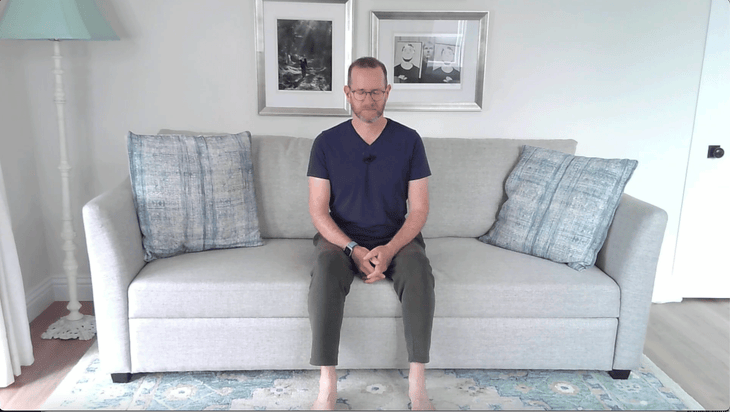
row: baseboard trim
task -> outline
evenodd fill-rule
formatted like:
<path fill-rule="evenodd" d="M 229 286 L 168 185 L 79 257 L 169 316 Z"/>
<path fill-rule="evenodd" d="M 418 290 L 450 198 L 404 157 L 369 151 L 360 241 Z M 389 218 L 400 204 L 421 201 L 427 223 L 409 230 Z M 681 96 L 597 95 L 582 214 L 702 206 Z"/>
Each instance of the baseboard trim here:
<path fill-rule="evenodd" d="M 65 274 L 52 276 L 53 294 L 55 301 L 69 301 L 70 299 L 68 289 L 68 281 Z M 76 280 L 77 286 L 77 297 L 79 301 L 93 301 L 93 294 L 90 274 L 79 274 Z"/>
<path fill-rule="evenodd" d="M 28 318 L 31 322 L 55 301 L 69 301 L 68 283 L 65 274 L 48 277 L 40 284 L 26 294 L 26 303 Z M 77 280 L 77 296 L 79 301 L 93 301 L 93 295 L 90 274 L 80 274 Z"/>
<path fill-rule="evenodd" d="M 52 278 L 47 278 L 37 286 L 26 294 L 26 303 L 28 319 L 30 323 L 55 301 L 53 289 Z"/>

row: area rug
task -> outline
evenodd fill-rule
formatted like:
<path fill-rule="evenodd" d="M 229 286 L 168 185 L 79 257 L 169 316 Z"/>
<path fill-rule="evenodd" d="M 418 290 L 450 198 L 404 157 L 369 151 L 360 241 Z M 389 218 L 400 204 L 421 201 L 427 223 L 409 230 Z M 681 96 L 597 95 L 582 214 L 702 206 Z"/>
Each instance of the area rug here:
<path fill-rule="evenodd" d="M 98 345 L 94 344 L 42 406 L 42 410 L 70 409 L 75 410 L 105 409 L 130 410 L 274 410 L 309 409 L 318 392 L 319 371 L 236 371 L 135 374 L 128 384 L 113 384 L 109 375 L 99 371 Z M 700 405 L 644 355 L 641 369 L 632 372 L 628 380 L 614 380 L 604 371 L 514 370 L 426 370 L 427 390 L 437 410 L 703 410 Z M 410 408 L 407 370 L 338 370 L 338 410 L 406 410 Z"/>

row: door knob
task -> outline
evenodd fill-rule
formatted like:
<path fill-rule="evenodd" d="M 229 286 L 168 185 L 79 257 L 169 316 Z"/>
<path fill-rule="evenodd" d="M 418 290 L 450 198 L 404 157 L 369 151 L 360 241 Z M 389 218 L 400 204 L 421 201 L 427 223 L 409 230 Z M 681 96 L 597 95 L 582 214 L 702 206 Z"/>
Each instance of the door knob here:
<path fill-rule="evenodd" d="M 708 150 L 708 154 L 707 157 L 710 158 L 720 158 L 724 156 L 724 149 L 723 149 L 718 145 L 710 145 Z"/>

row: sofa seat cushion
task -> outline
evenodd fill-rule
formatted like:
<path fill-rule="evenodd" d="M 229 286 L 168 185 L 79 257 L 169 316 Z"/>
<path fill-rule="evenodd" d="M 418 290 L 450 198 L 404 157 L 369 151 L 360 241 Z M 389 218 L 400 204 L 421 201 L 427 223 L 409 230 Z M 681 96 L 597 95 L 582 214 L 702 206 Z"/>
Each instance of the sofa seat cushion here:
<path fill-rule="evenodd" d="M 266 239 L 264 246 L 189 253 L 148 263 L 132 282 L 128 290 L 130 318 L 275 318 L 308 317 L 307 298 L 315 249 L 310 239 Z M 437 317 L 532 317 L 536 318 L 553 317 L 577 318 L 618 316 L 619 290 L 614 281 L 595 267 L 579 273 L 564 265 L 485 244 L 473 238 L 438 238 L 424 240 L 435 278 Z M 345 304 L 345 317 L 401 317 L 400 304 L 389 280 L 381 281 L 369 285 L 355 278 Z"/>
<path fill-rule="evenodd" d="M 594 266 L 578 272 L 563 264 L 485 244 L 473 238 L 438 238 L 426 240 L 426 253 L 430 260 L 435 279 L 436 297 L 436 316 L 457 317 L 593 318 L 619 317 L 620 289 L 613 279 Z"/>
<path fill-rule="evenodd" d="M 311 239 L 265 239 L 265 245 L 254 248 L 240 248 L 192 253 L 154 261 L 144 267 L 129 286 L 129 318 L 275 318 L 308 317 L 308 293 L 315 253 L 315 248 Z M 356 278 L 347 299 L 345 317 L 385 317 L 400 316 L 400 305 L 391 285 L 382 281 L 368 286 Z"/>

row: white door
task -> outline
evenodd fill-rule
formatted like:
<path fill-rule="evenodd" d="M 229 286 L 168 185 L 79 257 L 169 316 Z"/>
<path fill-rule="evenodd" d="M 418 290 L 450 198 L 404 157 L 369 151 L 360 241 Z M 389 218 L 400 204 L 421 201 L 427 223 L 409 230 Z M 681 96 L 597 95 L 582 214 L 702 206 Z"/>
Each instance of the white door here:
<path fill-rule="evenodd" d="M 682 298 L 730 298 L 730 225 L 730 152 L 730 72 L 730 0 L 712 0 L 699 93 L 679 227 L 673 273 Z M 708 150 L 710 145 L 720 145 L 726 152 L 722 158 L 708 158 Z"/>

